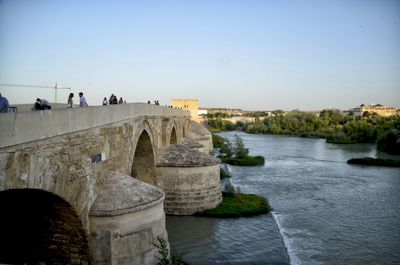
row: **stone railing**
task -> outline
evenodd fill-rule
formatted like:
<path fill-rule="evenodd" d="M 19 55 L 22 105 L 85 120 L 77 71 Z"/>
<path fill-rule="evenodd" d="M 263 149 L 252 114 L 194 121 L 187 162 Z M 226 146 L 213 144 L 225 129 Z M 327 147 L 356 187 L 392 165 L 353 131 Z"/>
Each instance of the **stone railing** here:
<path fill-rule="evenodd" d="M 62 109 L 24 112 L 0 113 L 0 120 L 1 127 L 0 134 L 0 148 L 19 144 L 65 134 L 79 131 L 104 125 L 127 120 L 135 117 L 146 116 L 186 117 L 190 117 L 190 113 L 179 109 L 170 108 L 144 103 L 131 103 L 129 104 L 124 104 L 104 106 L 99 106 L 83 108 Z"/>

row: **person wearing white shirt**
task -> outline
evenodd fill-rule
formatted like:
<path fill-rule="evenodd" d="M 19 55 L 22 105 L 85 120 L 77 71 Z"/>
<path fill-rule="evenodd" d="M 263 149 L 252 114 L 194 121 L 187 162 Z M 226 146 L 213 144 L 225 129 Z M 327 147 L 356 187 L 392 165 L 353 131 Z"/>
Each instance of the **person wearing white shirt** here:
<path fill-rule="evenodd" d="M 84 97 L 82 92 L 79 93 L 80 101 L 80 107 L 88 107 L 88 105 L 86 101 L 85 97 Z"/>

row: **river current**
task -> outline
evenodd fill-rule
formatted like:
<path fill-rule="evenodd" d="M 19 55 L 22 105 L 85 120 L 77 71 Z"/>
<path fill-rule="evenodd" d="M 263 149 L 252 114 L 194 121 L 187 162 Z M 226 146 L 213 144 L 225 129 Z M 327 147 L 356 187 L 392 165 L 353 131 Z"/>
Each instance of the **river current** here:
<path fill-rule="evenodd" d="M 294 265 L 351 264 L 400 264 L 400 168 L 393 168 L 350 165 L 345 162 L 350 158 L 367 156 L 376 157 L 388 156 L 376 151 L 375 146 L 366 144 L 346 145 L 327 144 L 324 139 L 311 139 L 285 136 L 259 135 L 231 132 L 219 134 L 233 141 L 235 133 L 241 136 L 251 155 L 262 155 L 267 159 L 264 166 L 250 167 L 228 166 L 234 184 L 240 187 L 242 192 L 259 194 L 268 198 L 273 210 L 272 214 L 236 219 L 221 219 L 194 217 L 167 217 L 167 228 L 172 251 L 181 254 L 185 262 L 191 264 L 290 264 Z"/>

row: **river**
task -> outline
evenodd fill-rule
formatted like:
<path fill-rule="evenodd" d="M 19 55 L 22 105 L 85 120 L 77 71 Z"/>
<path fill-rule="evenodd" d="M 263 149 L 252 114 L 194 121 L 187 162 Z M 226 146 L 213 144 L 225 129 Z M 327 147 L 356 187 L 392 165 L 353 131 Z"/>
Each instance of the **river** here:
<path fill-rule="evenodd" d="M 251 155 L 262 155 L 267 159 L 264 166 L 250 167 L 228 166 L 234 184 L 240 186 L 242 192 L 259 194 L 268 198 L 274 213 L 255 217 L 232 219 L 219 219 L 195 217 L 167 217 L 167 228 L 172 251 L 179 252 L 188 264 L 290 264 L 294 265 L 351 264 L 400 264 L 400 168 L 393 168 L 350 165 L 345 162 L 350 158 L 367 156 L 376 157 L 388 156 L 376 151 L 374 145 L 364 144 L 344 145 L 328 144 L 322 139 L 311 139 L 285 136 L 259 135 L 231 132 L 224 132 L 219 135 L 233 140 L 235 133 L 241 136 Z"/>

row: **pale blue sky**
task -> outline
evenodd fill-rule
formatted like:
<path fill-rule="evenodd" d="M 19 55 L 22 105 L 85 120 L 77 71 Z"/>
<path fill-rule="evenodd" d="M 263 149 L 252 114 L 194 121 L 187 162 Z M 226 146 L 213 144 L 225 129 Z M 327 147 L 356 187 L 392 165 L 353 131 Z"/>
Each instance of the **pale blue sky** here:
<path fill-rule="evenodd" d="M 84 92 L 89 105 L 100 105 L 103 98 L 113 93 L 130 102 L 145 102 L 159 99 L 162 105 L 169 104 L 172 98 L 198 98 L 202 107 L 229 107 L 253 110 L 293 109 L 310 110 L 329 108 L 347 109 L 365 103 L 376 103 L 400 107 L 400 0 L 348 0 L 260 1 L 246 0 L 206 1 L 106 1 L 0 0 L 0 83 L 7 83 L 51 86 L 57 82 L 62 85 L 72 87 L 72 93 Z M 30 88 L 0 87 L 0 92 L 9 99 L 10 103 L 33 103 L 38 96 L 54 102 L 54 90 L 47 88 Z M 58 90 L 58 101 L 67 101 L 68 90 Z"/>

